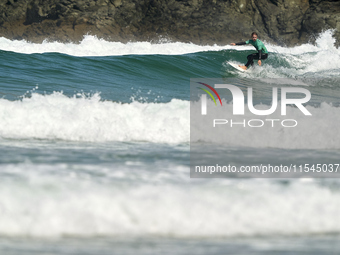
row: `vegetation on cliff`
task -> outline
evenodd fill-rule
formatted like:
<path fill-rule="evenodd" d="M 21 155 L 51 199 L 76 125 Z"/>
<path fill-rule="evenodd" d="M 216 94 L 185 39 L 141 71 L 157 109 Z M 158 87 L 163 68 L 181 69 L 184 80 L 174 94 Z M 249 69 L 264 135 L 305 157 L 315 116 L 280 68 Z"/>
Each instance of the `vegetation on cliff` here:
<path fill-rule="evenodd" d="M 58 0 L 0 0 L 0 35 L 12 39 L 23 39 L 34 42 L 40 42 L 46 39 L 53 41 L 80 41 L 85 34 L 92 34 L 104 39 L 114 41 L 159 40 L 161 37 L 176 41 L 191 42 L 201 44 L 223 44 L 247 39 L 252 31 L 257 31 L 262 39 L 289 46 L 313 40 L 316 35 L 326 29 L 335 29 L 334 35 L 339 46 L 340 38 L 340 2 L 333 0 L 324 1 L 318 0 Z"/>

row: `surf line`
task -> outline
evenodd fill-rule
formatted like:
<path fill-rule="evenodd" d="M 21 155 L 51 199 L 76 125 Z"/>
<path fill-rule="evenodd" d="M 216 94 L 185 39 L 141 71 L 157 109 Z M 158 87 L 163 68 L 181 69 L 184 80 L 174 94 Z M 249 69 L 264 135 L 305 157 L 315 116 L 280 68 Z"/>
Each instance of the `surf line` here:
<path fill-rule="evenodd" d="M 263 119 L 265 120 L 259 119 L 252 119 L 248 120 L 244 119 L 240 121 L 241 120 L 225 119 L 213 119 L 213 127 L 215 128 L 218 126 L 223 125 L 227 125 L 231 127 L 237 126 L 240 127 L 260 128 L 264 126 L 269 126 L 273 128 L 277 126 L 278 126 L 278 121 L 282 127 L 286 127 L 288 128 L 292 127 L 296 127 L 298 124 L 297 120 L 293 119 L 282 119 L 284 120 L 278 119 Z"/>

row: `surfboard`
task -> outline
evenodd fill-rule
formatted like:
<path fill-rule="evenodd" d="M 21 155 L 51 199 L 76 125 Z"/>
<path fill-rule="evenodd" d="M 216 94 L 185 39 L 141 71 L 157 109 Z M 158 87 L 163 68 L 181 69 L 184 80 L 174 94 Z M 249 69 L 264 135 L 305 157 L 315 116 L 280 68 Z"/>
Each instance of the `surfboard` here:
<path fill-rule="evenodd" d="M 238 64 L 234 64 L 234 63 L 228 61 L 227 63 L 233 67 L 234 68 L 238 70 L 239 71 L 244 72 L 248 70 L 245 70 L 241 68 L 240 68 Z"/>

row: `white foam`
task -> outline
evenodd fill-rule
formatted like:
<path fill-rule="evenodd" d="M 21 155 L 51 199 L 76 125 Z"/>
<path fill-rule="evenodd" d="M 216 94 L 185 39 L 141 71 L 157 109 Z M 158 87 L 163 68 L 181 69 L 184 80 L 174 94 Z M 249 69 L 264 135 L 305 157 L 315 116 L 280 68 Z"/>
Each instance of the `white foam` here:
<path fill-rule="evenodd" d="M 340 212 L 340 193 L 314 183 L 301 183 L 296 181 L 284 186 L 273 182 L 252 180 L 248 181 L 213 180 L 199 183 L 195 182 L 181 184 L 161 183 L 157 185 L 145 181 L 130 185 L 117 182 L 100 182 L 74 174 L 75 168 L 65 165 L 37 165 L 26 163 L 13 166 L 8 165 L 1 169 L 10 175 L 21 174 L 20 178 L 12 178 L 6 181 L 0 180 L 0 236 L 57 237 L 65 235 L 86 236 L 111 235 L 131 236 L 145 236 L 149 235 L 179 237 L 213 237 L 292 235 L 304 235 L 335 233 L 340 233 L 340 223 L 337 219 Z M 45 175 L 52 168 L 56 173 L 68 169 L 69 176 Z"/>
<path fill-rule="evenodd" d="M 263 69 L 264 70 L 258 70 L 258 76 L 273 78 L 296 77 L 303 75 L 312 75 L 317 73 L 321 73 L 325 76 L 329 76 L 340 75 L 340 49 L 338 49 L 334 46 L 335 40 L 333 36 L 333 30 L 327 30 L 318 36 L 315 45 L 307 44 L 289 48 L 280 46 L 268 45 L 268 51 L 277 53 L 277 61 L 286 61 L 290 66 L 282 67 L 272 66 L 266 62 Z"/>
<path fill-rule="evenodd" d="M 10 40 L 3 37 L 0 38 L 0 49 L 2 50 L 28 54 L 39 53 L 56 52 L 76 56 L 105 56 L 138 55 L 158 54 L 169 55 L 177 55 L 207 51 L 217 51 L 225 49 L 229 49 L 233 47 L 229 45 L 225 46 L 220 46 L 216 45 L 210 46 L 201 46 L 190 43 L 172 42 L 153 43 L 149 42 L 131 42 L 127 43 L 115 42 L 109 42 L 102 39 L 99 39 L 95 36 L 86 35 L 82 41 L 78 44 L 72 43 L 51 42 L 45 41 L 41 44 L 32 43 L 22 40 L 21 41 L 15 40 Z"/>
<path fill-rule="evenodd" d="M 327 30 L 320 34 L 319 35 L 315 42 L 315 45 L 311 44 L 310 43 L 292 47 L 287 47 L 279 46 L 271 44 L 266 44 L 268 51 L 282 54 L 299 55 L 307 53 L 310 53 L 324 51 L 335 51 L 339 52 L 339 50 L 334 46 L 335 40 L 333 36 L 334 30 Z"/>
<path fill-rule="evenodd" d="M 135 102 L 128 104 L 124 104 L 108 101 L 100 101 L 100 95 L 96 94 L 91 97 L 75 97 L 70 98 L 59 92 L 55 92 L 50 95 L 44 95 L 33 93 L 31 98 L 26 98 L 16 101 L 9 101 L 4 99 L 0 99 L 0 137 L 6 138 L 23 139 L 29 138 L 46 139 L 59 139 L 75 141 L 141 141 L 173 143 L 187 142 L 189 138 L 189 102 L 175 99 L 168 103 L 143 103 Z"/>
<path fill-rule="evenodd" d="M 109 141 L 145 141 L 157 143 L 186 143 L 190 141 L 190 102 L 174 99 L 167 103 L 146 103 L 134 102 L 125 104 L 109 101 L 102 101 L 97 93 L 90 97 L 68 97 L 59 92 L 48 95 L 33 93 L 31 98 L 25 98 L 15 101 L 0 99 L 0 137 L 14 139 L 40 139 L 55 140 L 104 142 Z M 283 128 L 280 122 L 275 122 L 274 128 L 269 121 L 261 128 L 244 128 L 239 125 L 231 128 L 223 125 L 214 131 L 219 135 L 213 136 L 219 141 L 231 146 L 267 147 L 284 148 L 331 149 L 340 149 L 340 135 L 338 131 L 338 123 L 340 123 L 340 108 L 324 103 L 318 108 L 306 106 L 313 116 L 306 116 L 297 108 L 287 106 L 287 116 L 282 116 L 279 108 L 270 116 L 257 116 L 247 111 L 244 116 L 235 116 L 231 118 L 235 121 L 240 121 L 254 119 L 295 119 L 299 124 L 294 128 Z M 204 122 L 192 127 L 194 131 L 199 128 L 202 133 L 210 133 L 212 123 Z M 221 108 L 218 118 L 225 116 L 225 112 L 232 112 L 233 103 L 224 102 L 225 106 Z M 194 103 L 191 111 L 200 111 L 200 103 Z M 256 105 L 256 109 L 269 109 L 267 105 Z M 202 137 L 203 141 L 210 142 L 217 142 L 208 137 Z M 208 99 L 208 107 L 214 107 L 213 102 Z"/>
<path fill-rule="evenodd" d="M 196 45 L 192 43 L 171 42 L 164 40 L 160 43 L 142 42 L 128 42 L 130 43 L 112 42 L 106 41 L 102 39 L 98 39 L 96 36 L 86 35 L 80 43 L 70 43 L 50 42 L 46 40 L 40 44 L 28 42 L 24 40 L 10 40 L 3 37 L 0 38 L 0 49 L 2 50 L 28 54 L 39 53 L 56 52 L 76 56 L 113 56 L 137 54 L 143 54 L 141 55 L 152 54 L 177 55 L 208 51 L 217 51 L 231 49 L 242 51 L 255 49 L 251 46 L 234 46 L 226 45 L 222 46 L 216 45 Z M 339 50 L 334 47 L 335 40 L 332 36 L 334 30 L 328 30 L 323 32 L 316 41 L 316 45 L 308 44 L 292 47 L 283 47 L 266 43 L 265 43 L 269 52 L 275 52 L 280 54 L 299 55 L 306 53 L 309 53 L 325 51 L 336 52 L 339 56 Z"/>

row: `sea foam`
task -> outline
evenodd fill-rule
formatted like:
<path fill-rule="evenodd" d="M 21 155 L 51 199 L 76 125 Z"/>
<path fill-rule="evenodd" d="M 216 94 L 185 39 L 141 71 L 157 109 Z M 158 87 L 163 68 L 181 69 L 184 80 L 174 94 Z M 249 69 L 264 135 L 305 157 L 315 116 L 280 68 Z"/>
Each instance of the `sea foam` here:
<path fill-rule="evenodd" d="M 43 95 L 33 92 L 31 97 L 26 97 L 21 100 L 11 101 L 4 99 L 0 99 L 0 137 L 10 139 L 36 139 L 103 142 L 112 141 L 144 141 L 156 143 L 185 143 L 190 142 L 190 101 L 174 99 L 166 103 L 143 103 L 139 102 L 123 103 L 101 100 L 99 94 L 95 94 L 89 97 L 83 96 L 77 96 L 69 97 L 60 92 L 55 92 L 49 95 Z M 281 116 L 279 110 L 268 116 L 255 116 L 248 111 L 242 116 L 231 117 L 236 121 L 255 119 L 294 119 L 298 122 L 296 127 L 284 127 L 277 121 L 272 128 L 272 122 L 267 122 L 262 128 L 251 128 L 238 125 L 233 126 L 221 125 L 213 131 L 219 136 L 218 141 L 202 136 L 202 142 L 222 142 L 227 145 L 237 146 L 287 148 L 328 149 L 340 149 L 340 136 L 337 125 L 340 121 L 340 108 L 331 105 L 323 102 L 319 107 L 307 106 L 307 109 L 313 116 L 306 116 L 297 108 L 287 106 L 287 116 Z M 213 123 L 205 122 L 192 126 L 192 130 L 200 129 L 202 133 L 210 133 Z M 219 116 L 225 116 L 226 112 L 232 112 L 232 103 L 223 102 L 226 106 L 222 109 Z M 191 112 L 200 111 L 200 102 L 193 102 Z M 255 105 L 255 109 L 265 109 L 270 107 L 265 105 Z M 214 107 L 213 102 L 208 100 L 208 107 Z"/>
<path fill-rule="evenodd" d="M 2 50 L 28 54 L 37 53 L 41 53 L 56 52 L 76 56 L 109 56 L 132 55 L 145 55 L 152 54 L 175 55 L 179 55 L 198 52 L 227 50 L 232 49 L 242 51 L 255 49 L 251 46 L 211 45 L 198 45 L 191 43 L 174 42 L 167 40 L 163 40 L 159 43 L 154 43 L 145 41 L 124 43 L 118 42 L 109 42 L 91 35 L 85 35 L 82 41 L 78 43 L 71 43 L 51 42 L 47 40 L 40 44 L 28 42 L 24 40 L 10 40 L 3 37 L 0 38 L 0 49 Z M 264 41 L 269 51 L 274 53 L 298 55 L 306 53 L 317 52 L 321 52 L 327 50 L 333 51 L 339 53 L 339 50 L 334 47 L 335 40 L 332 36 L 334 30 L 327 30 L 319 35 L 315 45 L 309 43 L 293 47 L 283 47 L 268 43 Z"/>
<path fill-rule="evenodd" d="M 20 177 L 16 182 L 14 177 L 0 186 L 0 236 L 48 237 L 77 236 L 85 237 L 102 236 L 159 236 L 197 238 L 212 238 L 249 236 L 249 237 L 278 235 L 283 236 L 340 233 L 340 221 L 335 220 L 340 213 L 340 193 L 315 182 L 303 183 L 297 180 L 285 186 L 278 183 L 258 180 L 231 182 L 227 180 L 219 180 L 202 183 L 193 183 L 175 184 L 167 182 L 155 184 L 147 181 L 138 182 L 128 185 L 106 182 L 96 182 L 94 175 L 86 179 L 74 174 L 77 164 L 66 171 L 70 174 L 63 176 L 45 174 L 53 168 L 56 174 L 68 166 L 63 165 L 40 165 L 25 163 L 11 166 L 7 165 L 1 170 L 9 175 L 14 176 L 19 173 Z M 155 173 L 154 179 L 162 173 Z M 120 172 L 126 171 L 121 167 Z"/>
<path fill-rule="evenodd" d="M 44 95 L 33 93 L 31 97 L 16 101 L 9 101 L 4 99 L 0 99 L 0 136 L 4 138 L 25 139 L 29 138 L 40 139 L 58 139 L 76 141 L 140 141 L 174 143 L 188 142 L 189 134 L 189 102 L 175 99 L 168 103 L 146 103 L 134 102 L 127 104 L 109 101 L 101 101 L 99 95 L 95 94 L 90 97 L 79 97 L 75 96 L 70 98 L 59 92 L 55 92 L 49 95 Z"/>

